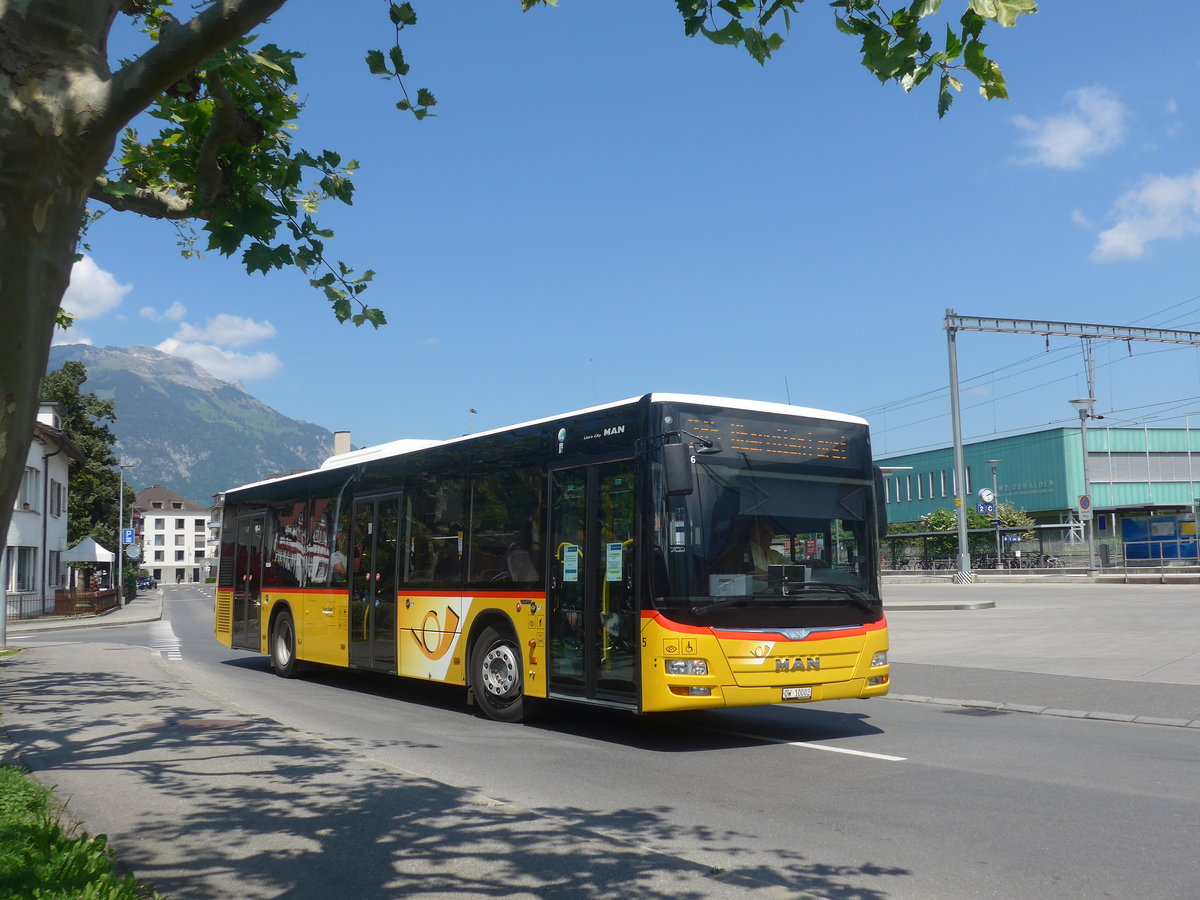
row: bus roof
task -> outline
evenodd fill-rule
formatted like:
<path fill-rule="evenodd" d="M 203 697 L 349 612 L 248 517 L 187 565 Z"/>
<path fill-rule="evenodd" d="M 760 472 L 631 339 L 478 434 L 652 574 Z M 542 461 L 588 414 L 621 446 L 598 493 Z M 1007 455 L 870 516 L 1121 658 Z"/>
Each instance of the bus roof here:
<path fill-rule="evenodd" d="M 448 445 L 607 409 L 636 404 L 647 398 L 650 403 L 673 403 L 730 408 L 753 412 L 822 419 L 866 426 L 866 420 L 860 417 L 825 410 L 779 403 L 712 396 L 662 392 L 597 405 L 485 431 L 468 434 L 444 440 L 418 439 L 402 439 L 360 449 L 327 458 L 318 469 L 251 483 L 229 489 L 230 492 L 269 483 L 273 484 L 310 474 L 314 471 L 326 471 L 360 463 L 398 456 L 441 445 Z"/>

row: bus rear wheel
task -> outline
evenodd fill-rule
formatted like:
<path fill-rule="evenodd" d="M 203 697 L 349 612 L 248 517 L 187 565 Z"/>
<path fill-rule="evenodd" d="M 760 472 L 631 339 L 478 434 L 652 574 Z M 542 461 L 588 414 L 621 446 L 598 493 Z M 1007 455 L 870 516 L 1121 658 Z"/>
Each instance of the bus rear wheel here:
<path fill-rule="evenodd" d="M 270 640 L 270 658 L 275 673 L 284 678 L 296 678 L 300 672 L 300 664 L 296 657 L 296 635 L 292 614 L 286 610 L 279 613 L 271 627 Z"/>
<path fill-rule="evenodd" d="M 525 716 L 521 653 L 515 638 L 509 631 L 490 626 L 481 632 L 473 647 L 471 662 L 472 687 L 475 700 L 489 718 L 506 722 L 521 722 Z"/>

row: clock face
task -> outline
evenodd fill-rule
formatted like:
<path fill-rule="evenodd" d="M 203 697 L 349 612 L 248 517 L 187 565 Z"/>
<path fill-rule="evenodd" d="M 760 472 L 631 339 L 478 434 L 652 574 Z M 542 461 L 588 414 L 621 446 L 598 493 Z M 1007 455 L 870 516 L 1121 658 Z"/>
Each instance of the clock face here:
<path fill-rule="evenodd" d="M 979 490 L 978 495 L 981 502 L 986 503 L 992 503 L 995 499 L 995 494 L 990 488 L 984 488 Z"/>

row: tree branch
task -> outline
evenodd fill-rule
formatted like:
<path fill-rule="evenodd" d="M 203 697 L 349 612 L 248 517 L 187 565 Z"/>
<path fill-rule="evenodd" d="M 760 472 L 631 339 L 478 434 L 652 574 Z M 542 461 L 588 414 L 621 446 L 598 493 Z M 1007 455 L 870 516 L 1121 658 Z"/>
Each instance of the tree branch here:
<path fill-rule="evenodd" d="M 140 188 L 128 193 L 113 194 L 108 192 L 109 187 L 119 183 L 100 176 L 88 193 L 89 199 L 105 204 L 117 211 L 130 211 L 152 218 L 171 220 L 184 220 L 204 217 L 190 201 L 169 193 Z"/>
<path fill-rule="evenodd" d="M 112 82 L 111 102 L 104 118 L 106 126 L 116 133 L 136 115 L 152 103 L 154 99 L 206 60 L 259 25 L 285 4 L 286 0 L 216 0 L 187 23 L 163 32 L 158 43 L 141 56 L 115 73 Z"/>
<path fill-rule="evenodd" d="M 237 143 L 250 148 L 264 136 L 262 126 L 242 113 L 228 91 L 221 73 L 214 69 L 208 72 L 206 80 L 209 92 L 215 103 L 208 130 L 201 144 L 196 162 L 196 203 L 202 207 L 211 204 L 225 192 L 228 186 L 228 178 L 222 170 L 218 160 L 218 153 L 221 147 L 230 143 Z"/>

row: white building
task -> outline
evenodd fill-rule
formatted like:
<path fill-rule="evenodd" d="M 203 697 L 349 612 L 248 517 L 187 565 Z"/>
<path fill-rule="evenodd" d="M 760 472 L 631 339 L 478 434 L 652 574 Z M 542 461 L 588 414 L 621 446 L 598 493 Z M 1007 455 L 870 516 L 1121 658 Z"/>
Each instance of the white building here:
<path fill-rule="evenodd" d="M 66 585 L 66 568 L 61 558 L 67 547 L 68 512 L 67 507 L 69 464 L 83 457 L 61 430 L 61 412 L 57 403 L 43 402 L 40 406 L 5 544 L 3 567 L 0 573 L 7 591 L 7 613 L 10 618 L 39 616 L 53 612 L 55 592 Z"/>
<path fill-rule="evenodd" d="M 208 555 L 209 511 L 167 488 L 156 485 L 136 493 L 133 513 L 135 529 L 142 547 L 141 570 L 163 584 L 201 583 L 207 575 L 210 562 Z"/>

